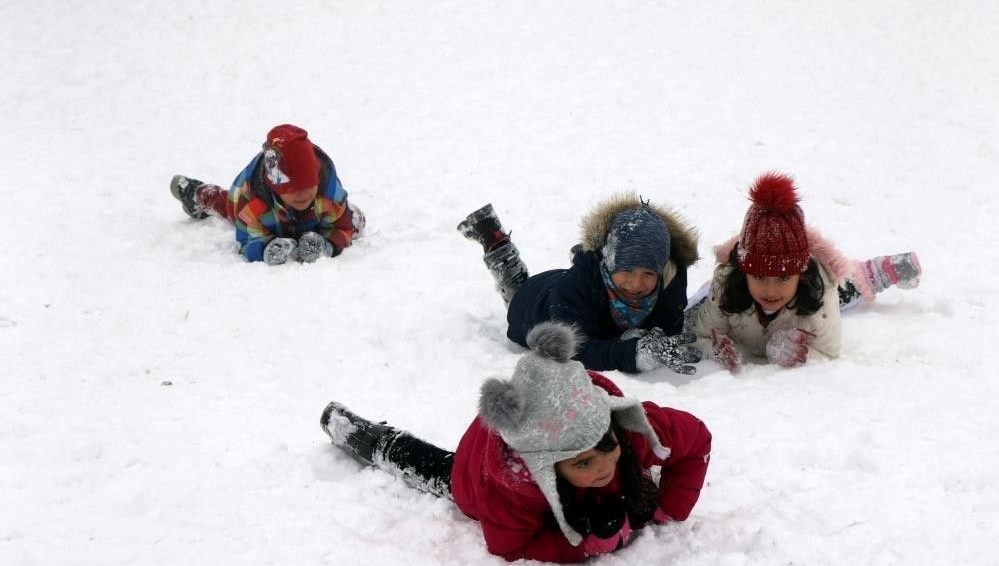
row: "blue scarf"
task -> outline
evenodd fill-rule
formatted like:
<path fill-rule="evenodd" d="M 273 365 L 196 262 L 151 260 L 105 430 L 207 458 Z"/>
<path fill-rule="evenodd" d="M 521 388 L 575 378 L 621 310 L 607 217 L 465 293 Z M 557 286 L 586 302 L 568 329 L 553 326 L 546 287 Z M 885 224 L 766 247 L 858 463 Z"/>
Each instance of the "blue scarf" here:
<path fill-rule="evenodd" d="M 620 297 L 618 291 L 612 281 L 611 276 L 606 267 L 601 264 L 600 269 L 604 284 L 607 291 L 610 311 L 613 320 L 620 329 L 625 330 L 638 327 L 648 316 L 655 306 L 659 293 L 654 292 L 643 298 L 633 301 L 629 301 Z"/>

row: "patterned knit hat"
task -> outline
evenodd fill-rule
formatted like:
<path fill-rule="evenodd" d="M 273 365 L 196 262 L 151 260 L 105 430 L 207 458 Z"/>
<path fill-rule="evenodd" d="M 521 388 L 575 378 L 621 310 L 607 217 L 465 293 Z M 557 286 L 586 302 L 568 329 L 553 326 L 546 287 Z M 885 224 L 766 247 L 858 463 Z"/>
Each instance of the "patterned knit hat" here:
<path fill-rule="evenodd" d="M 270 189 L 279 194 L 285 194 L 318 185 L 320 165 L 306 131 L 294 125 L 285 124 L 274 127 L 267 135 L 267 141 L 263 144 L 264 156 L 264 182 Z"/>
<path fill-rule="evenodd" d="M 662 218 L 646 205 L 641 207 L 622 211 L 614 219 L 608 232 L 606 242 L 602 249 L 603 263 L 611 274 L 621 271 L 626 271 L 637 268 L 646 268 L 661 275 L 669 259 L 670 249 L 670 234 Z"/>
<path fill-rule="evenodd" d="M 578 545 L 583 537 L 566 522 L 556 485 L 555 463 L 576 456 L 594 447 L 610 429 L 612 411 L 618 425 L 644 435 L 657 455 L 665 459 L 670 451 L 663 447 L 648 421 L 640 400 L 611 396 L 604 389 L 594 385 L 582 364 L 571 359 L 582 340 L 572 326 L 553 322 L 543 322 L 532 328 L 527 337 L 527 342 L 532 351 L 521 357 L 510 380 L 490 379 L 482 385 L 479 409 L 484 424 L 497 432 L 508 446 L 518 454 L 548 502 L 561 529 L 571 544 Z"/>
<path fill-rule="evenodd" d="M 811 254 L 802 210 L 798 205 L 799 200 L 792 179 L 788 176 L 777 173 L 766 173 L 758 178 L 750 191 L 750 199 L 753 203 L 747 211 L 738 244 L 738 263 L 741 270 L 748 275 L 761 277 L 797 275 L 805 271 Z"/>

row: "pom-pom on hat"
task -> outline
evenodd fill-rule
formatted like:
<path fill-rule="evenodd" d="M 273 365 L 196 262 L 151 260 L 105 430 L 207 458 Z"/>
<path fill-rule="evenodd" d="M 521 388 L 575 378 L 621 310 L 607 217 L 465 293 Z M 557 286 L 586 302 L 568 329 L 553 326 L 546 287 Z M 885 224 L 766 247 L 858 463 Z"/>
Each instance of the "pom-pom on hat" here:
<path fill-rule="evenodd" d="M 320 165 L 306 130 L 290 124 L 283 124 L 273 128 L 268 132 L 266 141 L 263 145 L 264 155 L 264 181 L 269 188 L 279 194 L 286 194 L 318 185 Z"/>
<path fill-rule="evenodd" d="M 534 327 L 527 335 L 527 344 L 533 350 L 521 357 L 510 380 L 490 379 L 482 385 L 479 406 L 479 413 L 485 425 L 497 432 L 503 440 L 521 459 L 548 502 L 561 529 L 571 544 L 578 545 L 583 537 L 566 522 L 557 489 L 555 463 L 574 457 L 593 448 L 610 429 L 612 411 L 617 425 L 644 435 L 658 456 L 664 459 L 669 455 L 668 449 L 662 447 L 646 416 L 640 401 L 630 398 L 611 396 L 602 388 L 593 384 L 588 373 L 580 362 L 571 359 L 582 342 L 582 338 L 573 327 L 557 322 L 543 322 Z"/>
<path fill-rule="evenodd" d="M 648 206 L 643 205 L 639 208 L 624 210 L 615 217 L 608 232 L 605 244 L 602 249 L 603 263 L 611 274 L 621 271 L 626 271 L 638 268 L 646 268 L 661 275 L 669 259 L 670 249 L 670 234 L 662 218 Z"/>
<path fill-rule="evenodd" d="M 760 176 L 750 190 L 751 205 L 747 211 L 738 244 L 738 266 L 747 275 L 765 277 L 801 274 L 806 268 L 811 254 L 803 214 L 792 178 L 779 173 L 771 172 Z"/>

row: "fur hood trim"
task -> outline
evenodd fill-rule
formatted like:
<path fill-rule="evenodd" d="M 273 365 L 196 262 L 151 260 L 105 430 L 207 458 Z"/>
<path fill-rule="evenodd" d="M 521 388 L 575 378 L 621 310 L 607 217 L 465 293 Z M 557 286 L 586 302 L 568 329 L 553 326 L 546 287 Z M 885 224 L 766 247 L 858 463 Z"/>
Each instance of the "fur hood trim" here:
<path fill-rule="evenodd" d="M 616 195 L 596 206 L 581 222 L 581 244 L 584 251 L 600 251 L 606 242 L 607 236 L 614 220 L 620 212 L 642 206 L 643 202 L 637 194 L 625 193 Z M 670 234 L 670 260 L 687 269 L 699 259 L 697 247 L 698 236 L 696 230 L 684 219 L 667 207 L 653 203 L 646 204 L 663 220 Z"/>

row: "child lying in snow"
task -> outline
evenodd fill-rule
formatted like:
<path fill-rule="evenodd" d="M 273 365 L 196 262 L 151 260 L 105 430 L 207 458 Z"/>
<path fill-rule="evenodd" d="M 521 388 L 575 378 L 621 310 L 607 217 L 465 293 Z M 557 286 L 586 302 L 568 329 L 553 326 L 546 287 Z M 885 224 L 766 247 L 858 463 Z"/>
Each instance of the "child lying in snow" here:
<path fill-rule="evenodd" d="M 441 449 L 393 427 L 364 420 L 336 402 L 329 403 L 321 417 L 321 426 L 337 446 L 361 462 L 402 477 L 417 488 L 451 499 L 463 513 L 480 523 L 488 551 L 510 560 L 525 559 L 569 563 L 614 551 L 629 542 L 632 531 L 647 524 L 686 519 L 698 499 L 709 461 L 712 437 L 702 421 L 685 412 L 625 397 L 609 379 L 571 360 L 580 338 L 571 327 L 547 321 L 532 329 L 526 340 L 533 350 L 521 358 L 510 380 L 490 379 L 482 386 L 478 417 L 469 426 L 454 453 Z M 649 468 L 661 465 L 659 484 L 653 481 Z"/>
<path fill-rule="evenodd" d="M 633 195 L 619 195 L 599 205 L 583 219 L 581 243 L 572 248 L 572 265 L 567 269 L 555 269 L 529 277 L 518 250 L 504 231 L 491 204 L 470 214 L 457 228 L 463 235 L 482 244 L 485 264 L 496 280 L 498 289 L 507 304 L 508 339 L 525 346 L 527 332 L 539 322 L 555 320 L 574 325 L 583 332 L 585 342 L 576 356 L 587 368 L 595 370 L 620 370 L 634 373 L 666 366 L 679 373 L 692 374 L 696 369 L 689 364 L 700 360 L 699 351 L 692 346 L 693 334 L 681 334 L 687 300 L 687 268 L 698 259 L 696 234 L 680 217 L 664 207 L 648 204 Z"/>
<path fill-rule="evenodd" d="M 342 187 L 331 159 L 317 146 L 311 143 L 305 130 L 287 124 L 274 127 L 268 134 L 262 149 L 236 178 L 229 190 L 180 175 L 174 176 L 170 186 L 172 195 L 180 201 L 185 212 L 194 219 L 203 219 L 211 213 L 234 223 L 241 255 L 248 261 L 263 261 L 273 266 L 291 260 L 313 262 L 319 258 L 337 256 L 364 228 L 364 215 L 347 200 L 347 193 Z"/>
<path fill-rule="evenodd" d="M 751 206 L 747 212 L 741 233 L 715 249 L 718 263 L 705 298 L 691 300 L 687 325 L 699 338 L 698 346 L 733 374 L 741 369 L 745 355 L 761 357 L 785 367 L 802 365 L 810 358 L 835 358 L 840 354 L 841 338 L 840 310 L 864 300 L 869 301 L 888 287 L 913 288 L 918 285 L 921 268 L 916 254 L 912 252 L 875 258 L 861 262 L 847 259 L 815 230 L 806 226 L 792 179 L 785 175 L 770 173 L 760 177 L 750 191 Z"/>

